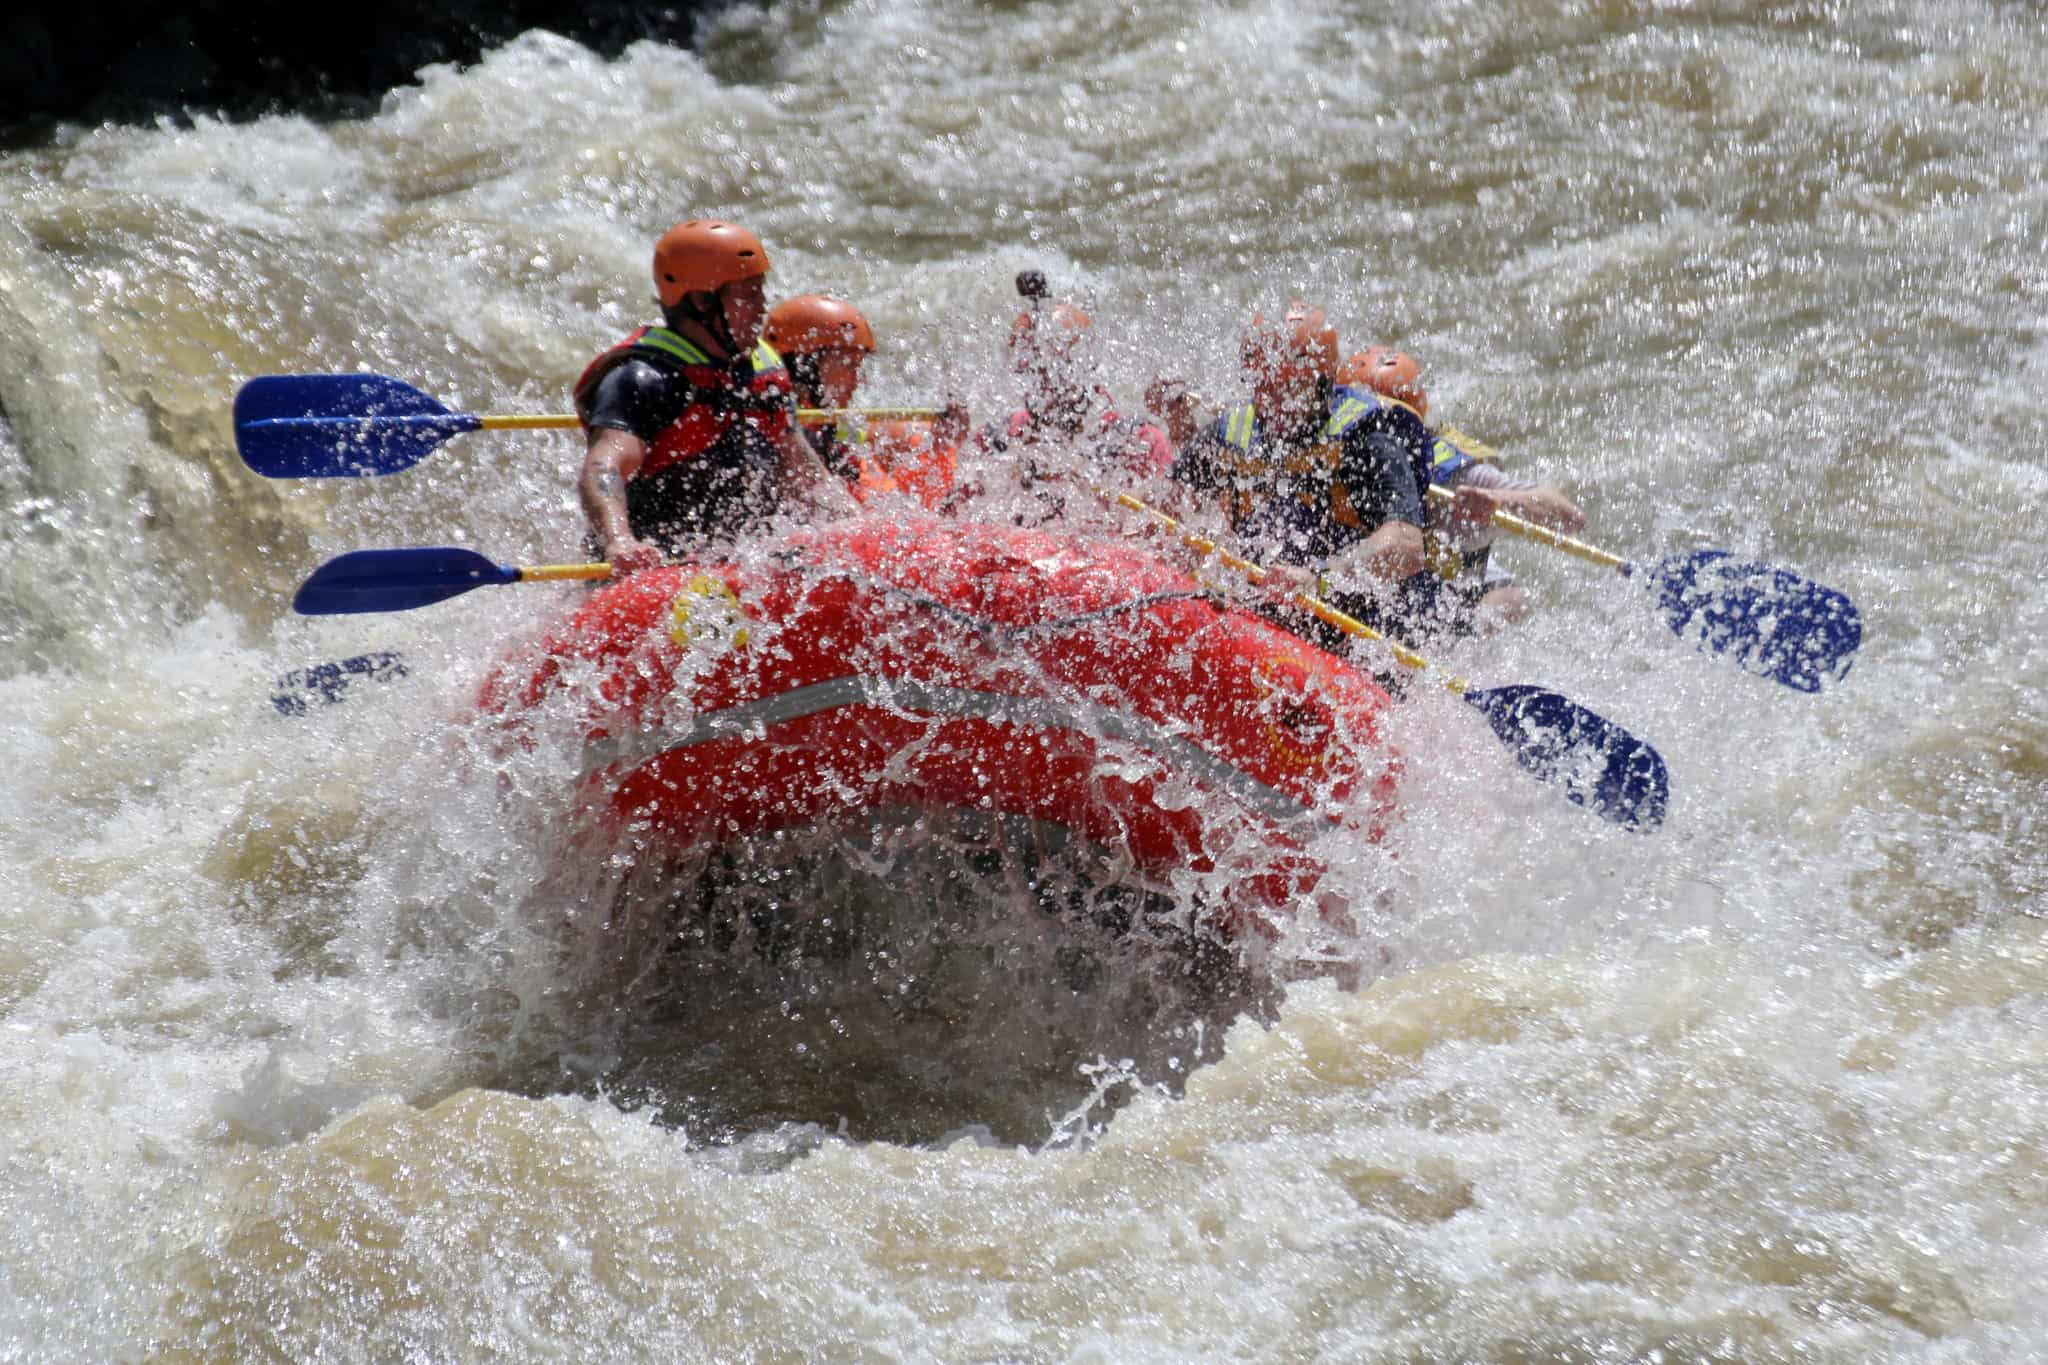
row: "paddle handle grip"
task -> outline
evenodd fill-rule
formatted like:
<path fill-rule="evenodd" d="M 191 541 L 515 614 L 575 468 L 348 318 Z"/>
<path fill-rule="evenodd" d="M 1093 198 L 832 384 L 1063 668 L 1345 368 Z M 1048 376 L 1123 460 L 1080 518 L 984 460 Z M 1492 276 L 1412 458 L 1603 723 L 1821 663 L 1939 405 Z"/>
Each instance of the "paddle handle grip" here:
<path fill-rule="evenodd" d="M 561 565 L 526 566 L 514 570 L 516 581 L 531 582 L 585 580 L 601 580 L 612 576 L 612 566 L 604 561 L 580 564 Z"/>
<path fill-rule="evenodd" d="M 1264 567 L 1220 547 L 1213 539 L 1188 529 L 1168 514 L 1127 493 L 1105 494 L 1117 504 L 1148 516 L 1200 554 L 1211 556 L 1256 584 L 1264 582 L 1268 576 Z M 1306 593 L 1295 593 L 1291 600 L 1336 629 L 1355 636 L 1385 643 L 1401 664 L 1416 671 L 1431 667 L 1423 657 L 1321 599 Z M 1445 684 L 1451 691 L 1462 694 L 1468 685 L 1462 679 L 1452 678 Z"/>
<path fill-rule="evenodd" d="M 1495 510 L 1490 518 L 1493 525 L 1518 537 L 1546 545 L 1594 564 L 1627 573 L 1630 567 L 1629 562 L 1621 557 L 1562 533 L 1502 510 Z M 1430 499 L 1444 505 L 1454 501 L 1454 494 L 1442 486 L 1433 484 L 1426 490 Z"/>

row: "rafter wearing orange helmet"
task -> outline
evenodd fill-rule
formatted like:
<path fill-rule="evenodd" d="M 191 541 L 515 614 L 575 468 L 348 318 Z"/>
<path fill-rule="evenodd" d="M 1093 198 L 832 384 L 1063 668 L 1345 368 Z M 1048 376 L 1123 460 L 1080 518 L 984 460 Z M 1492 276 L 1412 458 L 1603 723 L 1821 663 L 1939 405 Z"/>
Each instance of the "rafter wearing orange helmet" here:
<path fill-rule="evenodd" d="M 1424 609 L 1455 632 L 1481 629 L 1498 620 L 1513 623 L 1526 614 L 1527 601 L 1511 575 L 1490 561 L 1495 532 L 1490 519 L 1499 510 L 1570 533 L 1583 527 L 1583 514 L 1560 490 L 1506 474 L 1494 462 L 1495 451 L 1450 428 L 1431 429 L 1431 483 L 1451 496 L 1430 501 L 1426 556 L 1439 584 L 1420 581 L 1403 587 L 1412 614 Z M 1351 356 L 1338 371 L 1338 404 L 1398 402 L 1426 419 L 1430 407 L 1417 360 L 1391 347 L 1375 346 Z"/>
<path fill-rule="evenodd" d="M 1025 382 L 1025 405 L 1041 421 L 1049 421 L 1069 430 L 1078 430 L 1097 392 L 1092 318 L 1078 307 L 1051 299 L 1043 272 L 1027 269 L 1015 278 L 1017 293 L 1027 302 L 1013 320 L 1005 345 L 1012 368 Z"/>
<path fill-rule="evenodd" d="M 751 230 L 725 221 L 693 219 L 674 225 L 657 241 L 652 265 L 657 294 L 672 327 L 680 320 L 704 327 L 728 358 L 752 350 L 765 314 L 765 280 L 771 267 L 765 247 Z"/>
<path fill-rule="evenodd" d="M 1280 319 L 1271 321 L 1256 313 L 1240 340 L 1240 362 L 1252 382 L 1254 404 L 1269 420 L 1302 422 L 1327 408 L 1338 359 L 1337 331 L 1326 320 L 1322 310 L 1294 300 Z"/>
<path fill-rule="evenodd" d="M 849 415 L 821 419 L 810 428 L 811 439 L 828 465 L 848 481 L 856 499 L 864 502 L 882 492 L 902 492 L 931 508 L 938 508 L 951 492 L 956 471 L 958 447 L 969 423 L 966 408 L 949 403 L 936 419 L 877 420 Z M 855 304 L 825 295 L 805 295 L 783 301 L 770 311 L 767 337 L 787 359 L 802 407 L 844 409 L 853 405 L 861 380 L 864 361 L 879 348 L 871 325 Z"/>
<path fill-rule="evenodd" d="M 1350 356 L 1338 370 L 1334 410 L 1341 413 L 1349 406 L 1376 406 L 1390 401 L 1402 405 L 1426 421 L 1429 405 L 1418 362 L 1407 353 L 1377 345 Z M 1453 487 L 1464 470 L 1478 462 L 1492 460 L 1496 452 L 1458 433 L 1430 428 L 1433 485 Z M 1430 548 L 1431 564 L 1447 578 L 1456 573 L 1456 555 L 1445 557 L 1434 543 Z M 1433 528 L 1446 520 L 1433 508 L 1431 518 Z M 1467 513 L 1477 506 L 1467 499 Z"/>
<path fill-rule="evenodd" d="M 1077 307 L 1064 303 L 1052 303 L 1040 308 L 1031 308 L 1020 313 L 1013 321 L 1007 345 L 1013 367 L 1020 372 L 1031 372 L 1053 365 L 1066 364 L 1082 353 L 1089 343 L 1093 324 L 1089 315 Z"/>
<path fill-rule="evenodd" d="M 991 512 L 1022 525 L 1100 518 L 1103 510 L 1091 487 L 1107 479 L 1120 484 L 1162 477 L 1172 462 L 1172 443 L 1157 425 L 1118 414 L 1107 391 L 1097 382 L 1092 319 L 1078 307 L 1050 299 L 1043 273 L 1029 269 L 1016 276 L 1016 291 L 1028 302 L 1011 326 L 1006 344 L 1013 369 L 1025 380 L 1024 406 L 980 430 L 973 445 L 982 465 L 961 489 L 961 500 L 989 498 Z"/>
<path fill-rule="evenodd" d="M 1256 313 L 1240 338 L 1239 357 L 1253 400 L 1233 405 L 1184 445 L 1173 467 L 1174 478 L 1200 494 L 1217 496 L 1233 530 L 1252 557 L 1274 567 L 1267 581 L 1278 594 L 1320 590 L 1341 608 L 1387 630 L 1392 625 L 1376 605 L 1382 587 L 1406 579 L 1423 567 L 1424 490 L 1428 481 L 1428 435 L 1416 413 L 1394 404 L 1332 406 L 1339 353 L 1337 335 L 1321 309 L 1297 299 L 1276 319 Z M 1287 624 L 1330 648 L 1343 648 L 1343 640 L 1303 613 L 1293 613 Z"/>
<path fill-rule="evenodd" d="M 594 359 L 575 384 L 572 397 L 589 439 L 577 487 L 596 547 L 622 575 L 660 564 L 668 554 L 686 553 L 708 539 L 741 535 L 773 513 L 785 492 L 792 492 L 821 512 L 850 511 L 853 503 L 796 426 L 791 378 L 773 347 L 761 340 L 769 255 L 751 230 L 720 220 L 690 219 L 671 227 L 656 243 L 651 266 L 665 324 L 641 328 Z"/>
<path fill-rule="evenodd" d="M 1381 346 L 1375 346 L 1350 356 L 1337 371 L 1335 381 L 1339 387 L 1365 390 L 1405 404 L 1426 420 L 1428 405 L 1427 395 L 1420 382 L 1420 366 L 1410 355 Z"/>
<path fill-rule="evenodd" d="M 849 406 L 859 385 L 863 363 L 876 349 L 874 333 L 866 317 L 849 301 L 812 293 L 784 300 L 769 311 L 764 336 L 790 367 L 800 406 L 812 408 L 843 408 Z"/>

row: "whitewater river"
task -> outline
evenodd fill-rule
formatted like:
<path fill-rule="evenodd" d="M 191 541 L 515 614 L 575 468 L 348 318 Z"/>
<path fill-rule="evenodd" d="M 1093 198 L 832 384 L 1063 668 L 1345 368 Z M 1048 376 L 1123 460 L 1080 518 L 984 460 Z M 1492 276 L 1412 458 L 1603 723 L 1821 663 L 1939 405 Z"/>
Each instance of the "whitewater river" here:
<path fill-rule="evenodd" d="M 2048 33 L 2029 3 L 1597 3 L 1066 5 L 877 0 L 732 12 L 694 54 L 642 45 L 614 61 L 533 32 L 466 70 L 430 68 L 363 122 L 83 128 L 0 161 L 0 769 L 0 1360 L 2021 1361 L 2048 1353 L 2048 550 Z M 1162 371 L 1228 397 L 1241 322 L 1300 293 L 1329 308 L 1347 348 L 1390 339 L 1424 359 L 1438 414 L 1573 493 L 1595 542 L 1638 557 L 1715 544 L 1810 574 L 1857 600 L 1867 638 L 1845 683 L 1810 697 L 1680 643 L 1624 580 L 1527 544 L 1501 548 L 1539 608 L 1525 629 L 1440 660 L 1477 681 L 1552 687 L 1657 745 L 1672 773 L 1670 819 L 1653 835 L 1608 826 L 1518 771 L 1469 709 L 1425 686 L 1392 724 L 1410 763 L 1403 824 L 1383 844 L 1329 849 L 1361 930 L 1320 947 L 1344 981 L 1232 982 L 1190 999 L 1109 943 L 1079 972 L 1008 950 L 1003 880 L 844 862 L 784 894 L 798 911 L 839 896 L 919 984 L 915 1001 L 738 951 L 664 1001 L 548 871 L 564 776 L 547 752 L 481 762 L 458 718 L 488 662 L 579 590 L 523 585 L 393 615 L 295 618 L 289 595 L 320 560 L 348 549 L 445 542 L 520 564 L 581 558 L 569 433 L 467 436 L 400 476 L 292 485 L 253 476 L 235 456 L 229 403 L 249 375 L 373 369 L 474 412 L 559 411 L 589 355 L 649 317 L 648 247 L 677 217 L 737 217 L 769 243 L 777 290 L 849 293 L 882 334 L 868 397 L 1001 408 L 1014 396 L 1000 362 L 1017 269 L 1036 266 L 1099 319 L 1112 389 L 1128 404 Z M 298 718 L 269 703 L 285 669 L 390 648 L 411 670 Z M 952 946 L 919 947 L 924 916 L 956 921 Z"/>

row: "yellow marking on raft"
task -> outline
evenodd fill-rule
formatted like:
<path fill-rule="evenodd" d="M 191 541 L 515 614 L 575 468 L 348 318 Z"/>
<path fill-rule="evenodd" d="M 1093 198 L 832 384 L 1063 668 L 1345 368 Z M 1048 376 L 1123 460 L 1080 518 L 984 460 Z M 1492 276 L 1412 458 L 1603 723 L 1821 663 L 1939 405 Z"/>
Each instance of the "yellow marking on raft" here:
<path fill-rule="evenodd" d="M 711 574 L 697 574 L 687 581 L 671 604 L 669 637 L 679 648 L 687 649 L 709 645 L 745 649 L 749 638 L 746 613 L 730 586 L 723 580 Z"/>

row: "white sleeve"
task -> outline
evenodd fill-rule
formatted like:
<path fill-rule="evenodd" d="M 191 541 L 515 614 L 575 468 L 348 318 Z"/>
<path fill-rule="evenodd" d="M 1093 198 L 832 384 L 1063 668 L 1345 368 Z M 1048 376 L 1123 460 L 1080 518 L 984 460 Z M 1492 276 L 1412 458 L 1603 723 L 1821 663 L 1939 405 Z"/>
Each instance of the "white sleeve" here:
<path fill-rule="evenodd" d="M 1451 476 L 1448 482 L 1451 487 L 1468 484 L 1475 487 L 1506 491 L 1534 489 L 1540 486 L 1536 481 L 1520 478 L 1507 473 L 1498 466 L 1487 462 L 1473 462 Z"/>

